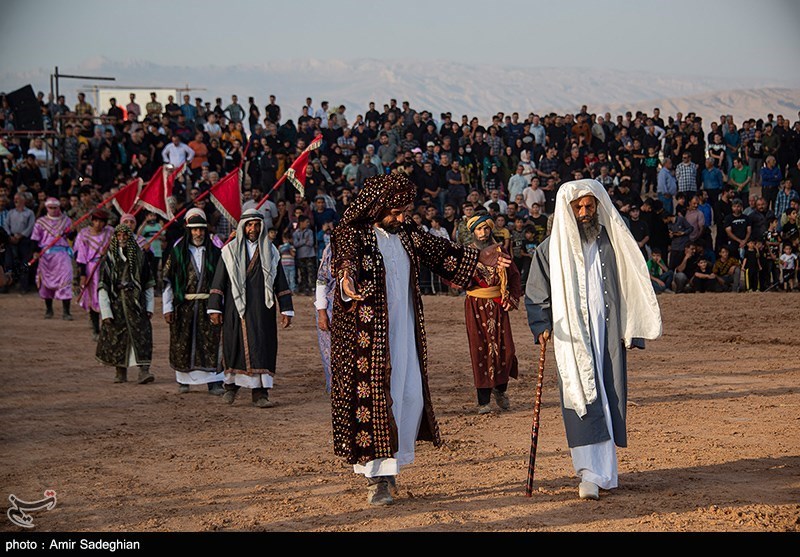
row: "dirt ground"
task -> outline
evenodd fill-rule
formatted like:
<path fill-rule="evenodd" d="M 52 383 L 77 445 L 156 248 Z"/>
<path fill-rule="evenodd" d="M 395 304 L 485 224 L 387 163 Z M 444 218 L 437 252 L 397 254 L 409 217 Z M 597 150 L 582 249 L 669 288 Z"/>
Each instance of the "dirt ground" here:
<path fill-rule="evenodd" d="M 418 445 L 416 462 L 399 476 L 400 496 L 393 507 L 369 508 L 364 481 L 332 453 L 329 397 L 325 393 L 310 297 L 295 298 L 297 317 L 291 329 L 281 332 L 274 409 L 256 409 L 245 392 L 231 407 L 199 388 L 180 396 L 167 362 L 168 332 L 161 318 L 154 324 L 154 384 L 112 384 L 114 370 L 96 363 L 86 316 L 70 322 L 44 320 L 42 302 L 35 296 L 1 295 L 0 390 L 0 498 L 39 499 L 46 488 L 57 491 L 56 509 L 32 512 L 36 531 L 421 531 L 800 532 L 800 370 L 797 357 L 797 332 L 800 328 L 800 293 L 661 295 L 664 337 L 629 355 L 629 448 L 619 451 L 620 487 L 593 501 L 579 501 L 557 400 L 553 349 L 548 350 L 534 496 L 524 496 L 538 355 L 522 311 L 512 315 L 522 377 L 509 387 L 512 410 L 477 416 L 460 297 L 425 297 L 431 390 L 445 446 Z M 1 516 L 0 531 L 21 531 Z"/>

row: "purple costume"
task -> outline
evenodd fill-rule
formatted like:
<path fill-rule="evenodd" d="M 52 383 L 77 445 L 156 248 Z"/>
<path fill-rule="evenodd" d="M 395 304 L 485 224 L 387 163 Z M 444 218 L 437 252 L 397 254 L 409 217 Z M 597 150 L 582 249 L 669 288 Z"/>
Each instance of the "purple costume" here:
<path fill-rule="evenodd" d="M 32 231 L 31 240 L 37 243 L 43 251 L 38 260 L 38 267 L 36 279 L 40 297 L 44 299 L 71 300 L 73 275 L 72 260 L 72 251 L 66 238 L 62 236 L 71 226 L 71 219 L 59 213 L 57 217 L 45 216 L 38 218 Z M 45 251 L 45 248 L 59 236 L 59 240 L 51 247 Z"/>
<path fill-rule="evenodd" d="M 92 235 L 90 226 L 83 228 L 78 234 L 74 243 L 77 263 L 85 265 L 86 269 L 87 282 L 79 301 L 81 307 L 88 311 L 100 312 L 98 293 L 99 271 L 98 267 L 101 263 L 106 249 L 114 232 L 112 227 L 106 225 L 99 235 Z"/>

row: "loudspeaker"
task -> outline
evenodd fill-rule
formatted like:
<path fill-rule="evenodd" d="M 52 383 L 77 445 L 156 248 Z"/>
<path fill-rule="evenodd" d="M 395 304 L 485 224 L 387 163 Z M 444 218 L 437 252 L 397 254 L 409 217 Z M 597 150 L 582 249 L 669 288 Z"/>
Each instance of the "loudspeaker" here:
<path fill-rule="evenodd" d="M 32 85 L 28 85 L 5 95 L 12 111 L 14 119 L 14 129 L 19 131 L 24 130 L 43 130 L 43 121 L 41 107 L 36 97 Z"/>

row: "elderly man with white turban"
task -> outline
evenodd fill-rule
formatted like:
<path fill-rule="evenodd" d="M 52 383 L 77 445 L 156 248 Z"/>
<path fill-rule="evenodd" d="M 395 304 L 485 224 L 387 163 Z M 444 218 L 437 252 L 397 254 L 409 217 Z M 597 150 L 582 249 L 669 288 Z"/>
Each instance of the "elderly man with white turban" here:
<path fill-rule="evenodd" d="M 222 345 L 225 394 L 223 398 L 226 403 L 233 404 L 240 386 L 251 389 L 253 404 L 259 408 L 275 407 L 275 401 L 269 399 L 269 390 L 273 387 L 278 345 L 277 312 L 281 313 L 281 326 L 285 328 L 289 326 L 294 315 L 291 292 L 280 262 L 280 254 L 270 240 L 263 225 L 264 215 L 259 209 L 248 209 L 243 212 L 239 221 L 235 238 L 222 248 L 221 263 L 217 264 L 207 308 L 212 324 L 222 327 Z"/>
<path fill-rule="evenodd" d="M 659 306 L 637 244 L 602 185 L 598 181 L 586 179 L 564 183 L 558 191 L 551 235 L 540 244 L 535 253 L 527 282 L 525 303 L 530 327 L 538 344 L 552 336 L 557 366 L 564 424 L 576 474 L 580 477 L 579 496 L 583 499 L 599 499 L 599 489 L 611 490 L 618 485 L 616 447 L 627 447 L 626 422 L 627 385 L 626 350 L 632 347 L 644 348 L 644 339 L 655 339 L 661 335 L 661 319 Z"/>

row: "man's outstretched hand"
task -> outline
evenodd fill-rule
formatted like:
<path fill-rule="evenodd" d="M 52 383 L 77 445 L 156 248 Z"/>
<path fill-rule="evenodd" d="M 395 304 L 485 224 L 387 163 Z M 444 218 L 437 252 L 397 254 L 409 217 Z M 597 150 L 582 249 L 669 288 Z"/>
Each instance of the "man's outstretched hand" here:
<path fill-rule="evenodd" d="M 512 261 L 510 257 L 501 251 L 501 247 L 498 243 L 497 245 L 493 245 L 481 250 L 479 257 L 479 262 L 485 266 L 490 267 L 506 268 L 509 267 Z"/>

